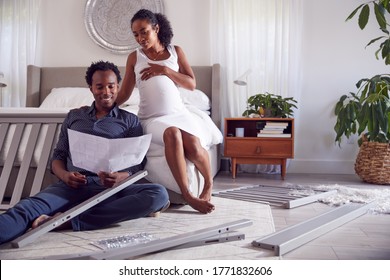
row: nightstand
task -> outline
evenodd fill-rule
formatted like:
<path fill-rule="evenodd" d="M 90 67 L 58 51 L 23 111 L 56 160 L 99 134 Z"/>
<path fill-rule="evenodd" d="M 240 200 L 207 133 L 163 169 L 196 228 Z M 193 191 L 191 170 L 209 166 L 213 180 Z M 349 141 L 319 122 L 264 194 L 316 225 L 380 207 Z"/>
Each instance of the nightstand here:
<path fill-rule="evenodd" d="M 294 118 L 225 118 L 224 135 L 224 157 L 231 157 L 232 167 L 232 177 L 236 178 L 236 170 L 237 164 L 277 164 L 281 165 L 281 176 L 284 180 L 286 173 L 286 162 L 288 158 L 294 158 Z M 236 128 L 243 128 L 244 132 L 243 136 L 236 137 Z M 284 127 L 280 133 L 276 132 L 279 126 Z M 266 125 L 271 128 L 269 132 L 264 129 Z"/>

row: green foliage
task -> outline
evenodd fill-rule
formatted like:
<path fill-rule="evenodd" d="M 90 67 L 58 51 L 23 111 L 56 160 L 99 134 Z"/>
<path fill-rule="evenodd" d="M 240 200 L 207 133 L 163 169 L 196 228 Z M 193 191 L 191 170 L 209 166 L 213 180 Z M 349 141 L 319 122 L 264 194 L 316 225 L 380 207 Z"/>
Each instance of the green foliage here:
<path fill-rule="evenodd" d="M 348 138 L 354 134 L 358 134 L 360 137 L 358 142 L 360 147 L 363 139 L 374 142 L 386 143 L 390 143 L 390 102 L 389 98 L 390 84 L 390 74 L 383 74 L 377 75 L 369 79 L 361 79 L 356 85 L 358 90 L 357 93 L 351 93 L 341 96 L 336 105 L 334 113 L 338 117 L 334 128 L 336 135 L 335 141 L 340 145 L 343 134 Z M 379 40 L 383 39 L 378 50 L 375 53 L 377 60 L 380 52 L 386 65 L 390 65 L 390 36 L 387 27 L 386 15 L 390 15 L 390 0 L 377 0 L 368 2 L 359 6 L 348 16 L 347 21 L 354 17 L 360 11 L 358 20 L 358 24 L 361 29 L 365 28 L 368 22 L 370 14 L 370 5 L 373 6 L 375 17 L 380 29 L 385 35 L 371 40 L 367 46 L 368 46 Z"/>
<path fill-rule="evenodd" d="M 248 98 L 247 103 L 248 101 L 248 109 L 243 112 L 242 116 L 247 116 L 251 114 L 258 114 L 262 116 L 273 117 L 278 117 L 285 118 L 293 116 L 293 109 L 296 108 L 297 101 L 290 97 L 283 98 L 282 96 L 273 94 L 267 92 L 263 94 L 257 94 L 252 96 Z M 265 114 L 266 111 L 269 114 Z"/>
<path fill-rule="evenodd" d="M 334 129 L 336 133 L 335 141 L 340 145 L 342 136 L 345 135 L 347 138 L 356 133 L 361 136 L 359 140 L 359 146 L 362 142 L 363 136 L 369 141 L 384 143 L 390 142 L 390 101 L 389 97 L 390 85 L 390 74 L 384 74 L 375 76 L 370 79 L 362 79 L 355 85 L 358 89 L 357 93 L 351 93 L 341 96 L 335 107 L 335 113 L 337 120 Z"/>
<path fill-rule="evenodd" d="M 384 35 L 373 39 L 366 45 L 366 47 L 380 40 L 384 41 L 380 42 L 379 49 L 375 53 L 376 58 L 379 59 L 379 55 L 383 59 L 386 65 L 390 65 L 390 33 L 388 29 L 388 25 L 386 19 L 386 15 L 390 14 L 390 0 L 377 0 L 375 1 L 371 1 L 360 5 L 347 17 L 346 21 L 351 19 L 360 11 L 358 18 L 358 23 L 359 27 L 363 30 L 366 26 L 369 20 L 370 16 L 370 12 L 374 11 L 375 18 L 380 30 L 384 33 Z M 374 8 L 370 8 L 371 5 Z"/>

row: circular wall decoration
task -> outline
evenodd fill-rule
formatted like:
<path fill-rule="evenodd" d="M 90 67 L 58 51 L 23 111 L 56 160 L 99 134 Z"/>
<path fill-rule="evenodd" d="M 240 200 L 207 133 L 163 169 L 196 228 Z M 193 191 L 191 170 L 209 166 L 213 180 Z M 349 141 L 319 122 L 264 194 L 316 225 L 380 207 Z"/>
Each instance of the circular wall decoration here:
<path fill-rule="evenodd" d="M 92 40 L 100 46 L 112 52 L 126 54 L 138 47 L 138 44 L 135 40 L 131 30 L 131 19 L 136 12 L 141 9 L 147 9 L 157 13 L 163 13 L 163 5 L 162 0 L 118 0 L 114 1 L 110 0 L 88 0 L 85 9 L 85 25 L 88 33 Z"/>

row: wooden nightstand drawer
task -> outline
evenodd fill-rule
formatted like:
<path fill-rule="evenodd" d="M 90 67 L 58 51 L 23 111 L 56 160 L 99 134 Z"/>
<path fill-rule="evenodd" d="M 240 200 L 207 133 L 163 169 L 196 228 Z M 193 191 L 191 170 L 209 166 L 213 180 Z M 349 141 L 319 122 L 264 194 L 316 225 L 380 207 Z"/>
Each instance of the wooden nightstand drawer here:
<path fill-rule="evenodd" d="M 287 139 L 271 139 L 273 140 L 245 139 L 243 142 L 242 138 L 233 139 L 235 138 L 230 139 L 226 138 L 225 147 L 225 156 L 232 157 L 268 157 L 287 158 L 291 158 L 292 156 L 293 145 L 291 140 Z"/>

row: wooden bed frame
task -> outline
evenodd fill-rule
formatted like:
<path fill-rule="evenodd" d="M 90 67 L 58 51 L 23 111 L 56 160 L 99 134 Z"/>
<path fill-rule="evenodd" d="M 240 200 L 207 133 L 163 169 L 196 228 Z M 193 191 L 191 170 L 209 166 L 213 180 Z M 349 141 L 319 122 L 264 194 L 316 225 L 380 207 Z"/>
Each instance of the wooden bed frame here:
<path fill-rule="evenodd" d="M 66 112 L 61 113 L 37 112 L 28 112 L 20 113 L 16 107 L 14 112 L 0 109 L 0 155 L 4 152 L 6 138 L 11 126 L 15 127 L 7 156 L 4 162 L 0 164 L 0 209 L 6 209 L 12 206 L 22 198 L 36 194 L 42 188 L 53 182 L 54 176 L 48 170 L 49 160 L 58 138 L 59 131 Z M 68 87 L 86 87 L 85 77 L 86 67 L 40 67 L 29 65 L 27 71 L 27 88 L 26 107 L 34 107 L 38 108 L 45 98 L 53 88 Z M 197 88 L 207 94 L 211 101 L 211 118 L 220 129 L 221 121 L 219 99 L 221 95 L 220 78 L 220 64 L 215 64 L 211 66 L 193 66 L 197 84 Z M 22 161 L 19 164 L 16 160 L 21 140 L 27 134 L 28 139 Z M 217 156 L 212 158 L 213 174 L 219 171 L 220 163 L 220 144 L 216 148 Z M 34 160 L 34 150 L 40 141 L 44 141 L 42 153 L 39 160 Z M 123 77 L 125 71 L 124 66 L 119 68 Z"/>

